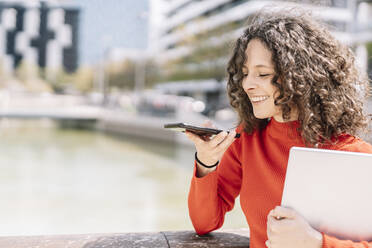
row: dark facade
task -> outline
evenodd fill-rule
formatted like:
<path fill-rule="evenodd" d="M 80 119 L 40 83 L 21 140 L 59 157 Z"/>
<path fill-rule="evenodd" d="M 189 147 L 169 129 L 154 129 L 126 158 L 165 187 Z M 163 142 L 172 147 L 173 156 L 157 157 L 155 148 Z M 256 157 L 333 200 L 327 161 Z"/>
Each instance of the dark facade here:
<path fill-rule="evenodd" d="M 72 72 L 76 70 L 78 66 L 78 47 L 79 9 L 74 7 L 50 6 L 45 2 L 41 2 L 38 6 L 30 6 L 26 4 L 18 3 L 0 3 L 0 43 L 1 47 L 0 51 L 2 63 L 11 68 L 15 68 L 24 60 L 38 65 L 42 68 L 50 67 L 59 69 L 62 68 L 68 72 Z"/>

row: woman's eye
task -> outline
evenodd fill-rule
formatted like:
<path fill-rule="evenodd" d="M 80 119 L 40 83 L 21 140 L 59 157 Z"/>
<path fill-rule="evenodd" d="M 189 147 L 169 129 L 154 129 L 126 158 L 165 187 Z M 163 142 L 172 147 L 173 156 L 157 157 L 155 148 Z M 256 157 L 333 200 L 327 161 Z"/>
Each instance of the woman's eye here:
<path fill-rule="evenodd" d="M 269 74 L 259 74 L 259 77 L 265 77 L 271 75 Z"/>
<path fill-rule="evenodd" d="M 247 77 L 249 75 L 247 74 L 243 74 L 243 77 Z"/>

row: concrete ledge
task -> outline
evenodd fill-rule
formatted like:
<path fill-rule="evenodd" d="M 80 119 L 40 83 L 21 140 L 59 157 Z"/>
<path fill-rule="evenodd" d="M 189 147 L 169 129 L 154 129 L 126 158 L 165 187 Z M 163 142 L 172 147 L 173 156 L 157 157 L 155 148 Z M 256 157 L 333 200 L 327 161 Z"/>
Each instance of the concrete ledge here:
<path fill-rule="evenodd" d="M 209 234 L 201 236 L 192 231 L 159 232 L 151 233 L 134 233 L 112 234 L 91 234 L 69 235 L 32 236 L 22 236 L 0 237 L 0 247 L 13 248 L 142 248 L 146 247 L 157 248 L 196 248 L 200 247 L 207 248 L 215 248 L 219 247 L 230 248 L 249 248 L 248 229 L 237 230 L 213 232 Z"/>

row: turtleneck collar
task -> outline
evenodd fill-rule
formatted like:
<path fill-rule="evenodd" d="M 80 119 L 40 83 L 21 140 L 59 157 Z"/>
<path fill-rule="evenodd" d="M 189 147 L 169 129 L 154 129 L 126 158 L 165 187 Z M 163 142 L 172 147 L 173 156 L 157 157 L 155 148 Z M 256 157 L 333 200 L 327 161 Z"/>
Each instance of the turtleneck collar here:
<path fill-rule="evenodd" d="M 301 135 L 297 132 L 297 128 L 300 127 L 300 123 L 298 120 L 285 122 L 279 122 L 275 120 L 276 119 L 272 117 L 269 122 L 266 128 L 268 135 L 276 139 L 288 139 L 288 138 L 292 139 L 301 140 Z"/>

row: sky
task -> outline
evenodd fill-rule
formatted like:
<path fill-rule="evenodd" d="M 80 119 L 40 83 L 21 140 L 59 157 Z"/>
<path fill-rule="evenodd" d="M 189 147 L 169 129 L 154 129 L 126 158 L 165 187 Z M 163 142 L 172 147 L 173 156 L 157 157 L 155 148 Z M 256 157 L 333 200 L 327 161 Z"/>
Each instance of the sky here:
<path fill-rule="evenodd" d="M 80 13 L 79 52 L 79 64 L 81 65 L 97 63 L 102 58 L 104 50 L 116 47 L 130 48 L 145 49 L 147 45 L 147 28 L 149 5 L 148 0 L 73 0 L 74 5 L 80 7 Z"/>

